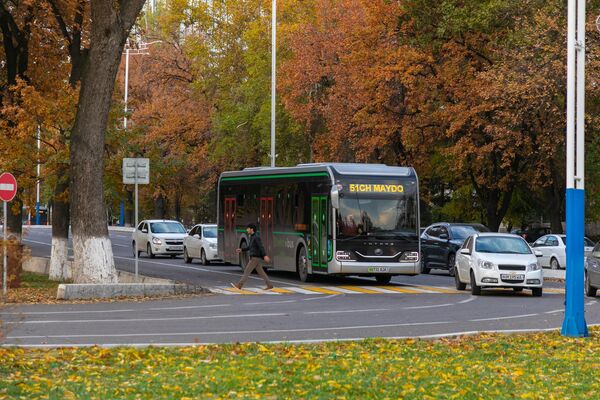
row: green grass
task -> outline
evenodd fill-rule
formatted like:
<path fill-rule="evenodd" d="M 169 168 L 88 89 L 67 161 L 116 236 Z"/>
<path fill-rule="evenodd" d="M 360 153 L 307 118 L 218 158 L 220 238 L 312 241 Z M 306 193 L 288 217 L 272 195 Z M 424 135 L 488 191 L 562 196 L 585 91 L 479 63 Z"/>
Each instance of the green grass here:
<path fill-rule="evenodd" d="M 41 289 L 50 288 L 57 288 L 61 282 L 54 281 L 50 281 L 47 275 L 42 275 L 29 272 L 22 272 L 21 277 L 21 287 L 28 288 L 43 288 Z"/>
<path fill-rule="evenodd" d="M 596 399 L 600 390 L 600 331 L 594 329 L 589 339 L 562 338 L 557 332 L 525 335 L 486 335 L 434 341 L 410 340 L 373 340 L 301 345 L 278 345 L 245 344 L 175 348 L 96 348 L 37 350 L 0 348 L 0 398 L 23 398 L 170 399 L 258 398 L 285 399 L 436 399 L 440 398 L 473 399 L 503 399 L 524 398 L 547 399 Z"/>

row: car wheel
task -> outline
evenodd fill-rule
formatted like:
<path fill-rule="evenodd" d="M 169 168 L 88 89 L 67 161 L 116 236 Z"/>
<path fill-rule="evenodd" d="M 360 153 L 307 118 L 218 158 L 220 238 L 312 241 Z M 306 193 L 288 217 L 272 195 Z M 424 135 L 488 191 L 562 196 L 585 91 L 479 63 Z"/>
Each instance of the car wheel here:
<path fill-rule="evenodd" d="M 421 261 L 421 273 L 424 274 L 429 274 L 430 272 L 430 268 L 426 267 L 424 261 Z"/>
<path fill-rule="evenodd" d="M 557 259 L 553 257 L 551 260 L 550 265 L 551 269 L 556 270 L 560 269 L 560 265 Z"/>
<path fill-rule="evenodd" d="M 377 275 L 375 276 L 377 283 L 382 284 L 389 284 L 391 280 L 392 276 L 390 275 Z"/>
<path fill-rule="evenodd" d="M 210 262 L 207 260 L 206 255 L 204 249 L 201 250 L 201 254 L 200 261 L 201 259 L 201 264 L 207 266 L 205 265 L 209 265 Z"/>
<path fill-rule="evenodd" d="M 450 254 L 448 258 L 448 262 L 447 267 L 448 265 L 448 271 L 450 276 L 455 276 L 456 272 L 455 255 L 456 254 Z"/>
<path fill-rule="evenodd" d="M 523 288 L 521 287 L 513 287 L 513 291 L 517 293 L 522 292 L 523 290 Z"/>
<path fill-rule="evenodd" d="M 155 254 L 152 251 L 150 244 L 147 244 L 147 254 L 149 257 L 150 258 L 155 258 Z"/>
<path fill-rule="evenodd" d="M 481 293 L 481 287 L 476 284 L 476 281 L 475 276 L 473 271 L 471 269 L 470 278 L 471 294 L 474 295 L 480 295 Z"/>
<path fill-rule="evenodd" d="M 597 293 L 597 288 L 596 288 L 592 286 L 591 285 L 588 274 L 586 271 L 585 276 L 585 284 L 584 282 L 585 288 L 585 292 L 586 296 L 591 297 L 595 297 Z"/>
<path fill-rule="evenodd" d="M 303 247 L 301 247 L 298 253 L 297 262 L 297 273 L 300 281 L 305 282 L 310 282 L 312 279 L 312 274 L 308 274 L 308 260 L 306 254 L 306 249 Z"/>
<path fill-rule="evenodd" d="M 535 297 L 541 297 L 543 293 L 543 288 L 539 287 L 541 288 L 532 288 L 532 296 Z"/>
<path fill-rule="evenodd" d="M 189 255 L 186 247 L 184 247 L 184 262 L 188 264 L 190 264 L 192 261 L 192 257 L 189 257 Z"/>
<path fill-rule="evenodd" d="M 460 281 L 458 272 L 457 270 L 454 276 L 455 280 L 455 285 L 457 290 L 461 290 L 461 291 L 466 289 L 466 283 L 464 283 Z"/>

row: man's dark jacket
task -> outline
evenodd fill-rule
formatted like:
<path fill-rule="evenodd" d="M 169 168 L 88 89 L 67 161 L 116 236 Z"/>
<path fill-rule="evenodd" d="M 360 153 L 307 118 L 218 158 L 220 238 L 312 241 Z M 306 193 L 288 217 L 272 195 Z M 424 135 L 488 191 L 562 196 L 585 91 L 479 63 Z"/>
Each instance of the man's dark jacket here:
<path fill-rule="evenodd" d="M 255 233 L 250 236 L 250 241 L 248 247 L 242 248 L 242 251 L 247 251 L 250 258 L 256 257 L 263 259 L 266 253 L 264 248 L 260 237 Z"/>

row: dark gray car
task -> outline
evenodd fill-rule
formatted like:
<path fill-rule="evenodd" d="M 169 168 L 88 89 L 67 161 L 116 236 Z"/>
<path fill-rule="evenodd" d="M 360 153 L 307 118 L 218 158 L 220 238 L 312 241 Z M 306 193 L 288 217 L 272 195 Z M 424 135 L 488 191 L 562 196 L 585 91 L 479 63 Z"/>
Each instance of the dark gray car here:
<path fill-rule="evenodd" d="M 432 224 L 424 230 L 421 236 L 421 245 L 422 265 L 421 272 L 425 274 L 429 273 L 431 269 L 444 269 L 449 271 L 450 276 L 454 276 L 455 272 L 455 260 L 456 253 L 463 243 L 466 238 L 477 232 L 489 232 L 488 228 L 481 224 L 471 223 L 449 223 L 444 222 Z"/>

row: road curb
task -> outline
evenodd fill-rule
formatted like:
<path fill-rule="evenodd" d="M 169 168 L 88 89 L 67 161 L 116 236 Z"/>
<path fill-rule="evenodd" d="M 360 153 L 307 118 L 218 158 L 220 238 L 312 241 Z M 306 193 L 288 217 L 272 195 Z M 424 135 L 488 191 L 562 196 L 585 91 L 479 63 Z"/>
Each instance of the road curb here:
<path fill-rule="evenodd" d="M 57 299 L 64 300 L 96 299 L 101 298 L 107 298 L 124 297 L 169 295 L 192 294 L 207 294 L 211 292 L 203 287 L 193 285 L 181 284 L 159 284 L 137 283 L 119 283 L 115 284 L 59 284 L 57 292 Z"/>

